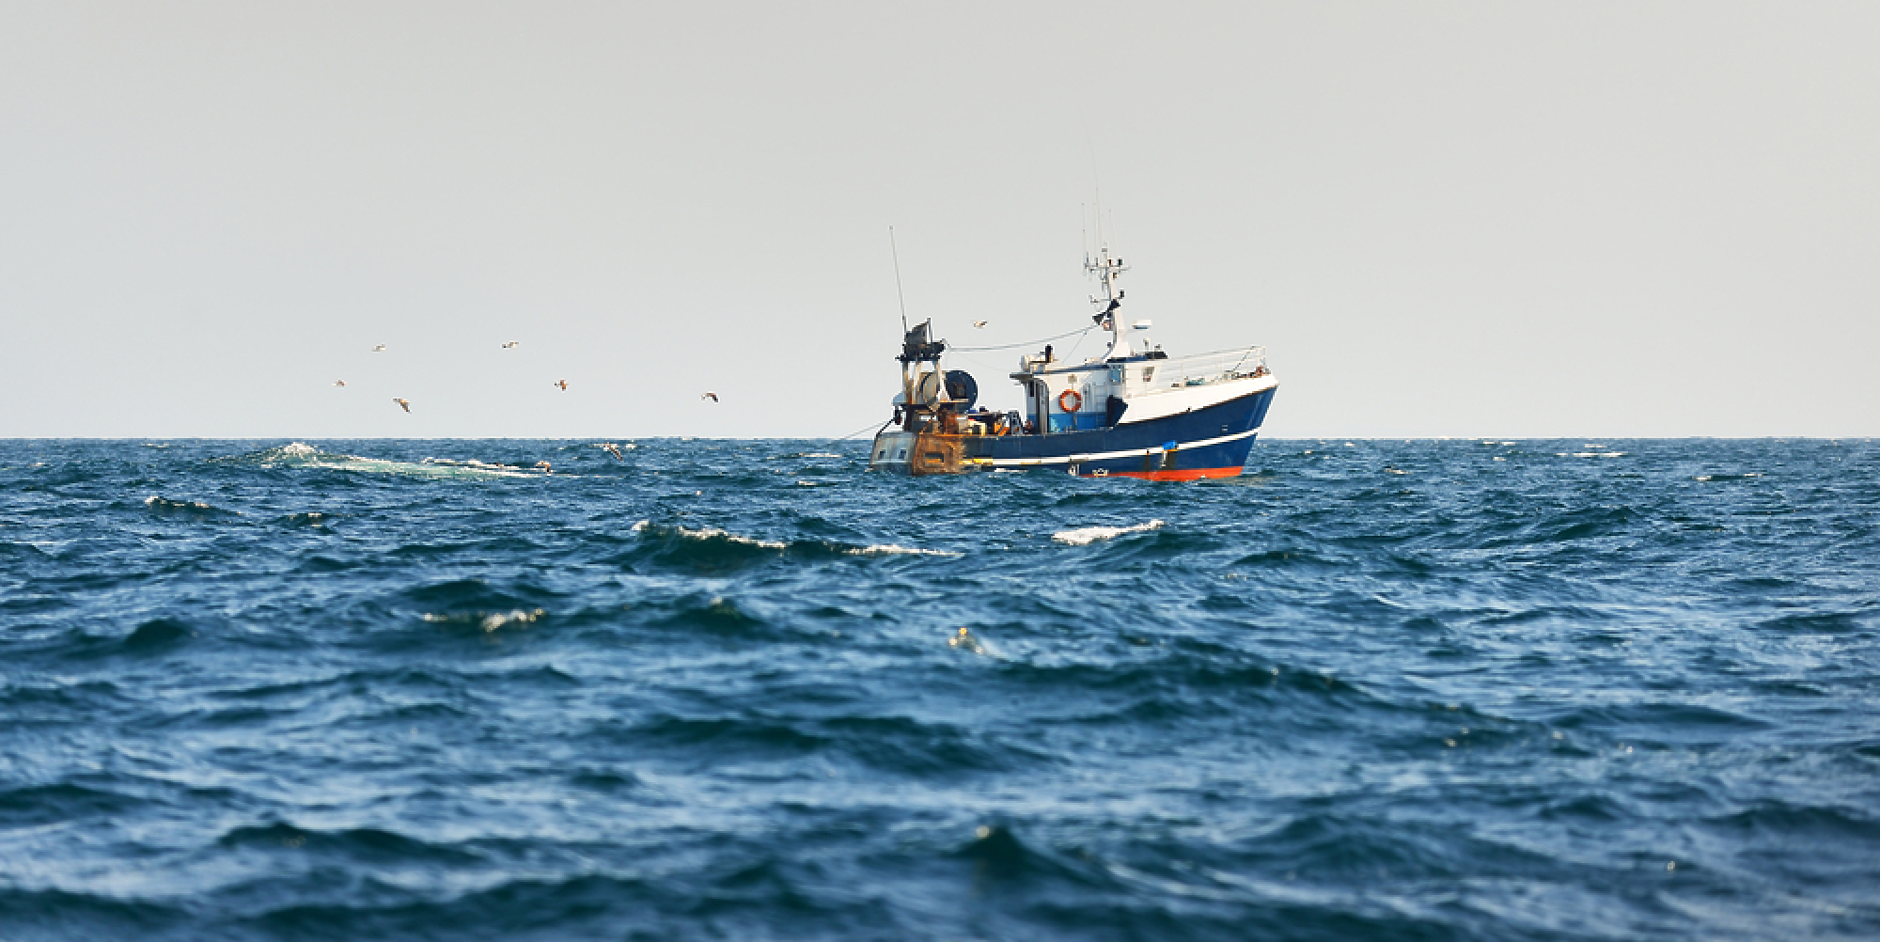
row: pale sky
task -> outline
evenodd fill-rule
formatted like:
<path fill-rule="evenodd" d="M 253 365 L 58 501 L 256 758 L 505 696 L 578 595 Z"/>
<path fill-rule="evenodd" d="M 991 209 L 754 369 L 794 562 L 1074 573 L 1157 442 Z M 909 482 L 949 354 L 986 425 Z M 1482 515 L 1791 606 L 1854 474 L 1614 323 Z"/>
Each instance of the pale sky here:
<path fill-rule="evenodd" d="M 1107 236 L 1128 262 L 1126 317 L 1151 319 L 1172 356 L 1263 343 L 1281 383 L 1266 436 L 1875 436 L 1880 425 L 1880 3 L 1334 3 L 917 3 L 0 2 L 0 437 L 833 437 L 887 419 L 898 382 L 899 311 L 888 229 L 895 228 L 908 313 L 957 345 L 1015 344 L 1088 325 L 1084 222 L 1100 188 Z M 958 358 L 994 405 L 1015 406 L 1013 351 Z"/>

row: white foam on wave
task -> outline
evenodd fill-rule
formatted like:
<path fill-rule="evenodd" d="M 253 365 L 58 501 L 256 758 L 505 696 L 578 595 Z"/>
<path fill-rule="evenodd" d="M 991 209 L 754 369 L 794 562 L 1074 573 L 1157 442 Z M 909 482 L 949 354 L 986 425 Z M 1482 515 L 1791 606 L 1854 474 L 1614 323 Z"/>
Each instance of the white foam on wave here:
<path fill-rule="evenodd" d="M 540 476 L 543 472 L 539 469 L 471 459 L 461 460 L 427 457 L 418 462 L 422 465 L 446 469 L 456 469 L 495 476 L 514 477 L 527 477 Z"/>
<path fill-rule="evenodd" d="M 539 470 L 473 459 L 463 460 L 427 457 L 417 462 L 372 458 L 355 455 L 327 453 L 305 443 L 296 441 L 257 454 L 217 460 L 230 461 L 255 461 L 267 469 L 282 465 L 298 468 L 347 471 L 359 473 L 396 474 L 434 478 L 541 477 Z"/>
<path fill-rule="evenodd" d="M 242 512 L 219 507 L 200 501 L 179 500 L 167 498 L 160 495 L 153 495 L 145 499 L 144 504 L 153 511 L 168 514 L 179 513 L 199 517 L 210 515 L 243 516 Z"/>
<path fill-rule="evenodd" d="M 152 495 L 144 501 L 145 505 L 155 507 L 208 511 L 219 511 L 220 509 L 204 502 L 194 501 L 173 500 L 157 495 Z"/>
<path fill-rule="evenodd" d="M 720 539 L 729 542 L 756 546 L 768 549 L 781 550 L 788 548 L 788 543 L 764 540 L 741 536 L 719 528 L 707 527 L 695 529 L 679 526 L 672 528 L 672 532 L 685 538 L 701 540 Z M 648 520 L 643 519 L 636 522 L 630 529 L 636 533 L 643 532 L 653 525 Z"/>
<path fill-rule="evenodd" d="M 1606 451 L 1598 452 L 1557 453 L 1557 457 L 1596 458 L 1613 458 L 1626 456 L 1626 452 Z"/>
<path fill-rule="evenodd" d="M 695 530 L 679 526 L 675 531 L 685 537 L 699 540 L 720 539 L 730 542 L 777 550 L 787 549 L 788 543 L 765 540 L 741 536 L 719 528 L 706 527 Z"/>
<path fill-rule="evenodd" d="M 879 544 L 865 547 L 850 549 L 845 552 L 851 555 L 919 555 L 949 557 L 956 557 L 964 555 L 958 552 L 918 548 L 903 547 L 895 544 Z"/>
<path fill-rule="evenodd" d="M 530 611 L 518 610 L 502 613 L 476 612 L 472 613 L 450 613 L 438 614 L 426 613 L 421 616 L 424 621 L 434 623 L 474 623 L 485 633 L 493 632 L 508 625 L 526 625 L 532 623 L 546 615 L 546 611 L 540 607 Z"/>
<path fill-rule="evenodd" d="M 1063 531 L 1053 534 L 1053 540 L 1071 545 L 1086 545 L 1095 541 L 1111 539 L 1124 534 L 1149 531 L 1161 528 L 1165 525 L 1161 519 L 1153 519 L 1145 523 L 1126 527 L 1095 526 Z"/>
<path fill-rule="evenodd" d="M 472 461 L 466 462 L 426 458 L 416 463 L 356 456 L 339 456 L 339 460 L 321 460 L 308 466 L 368 473 L 399 474 L 422 477 L 443 478 L 505 478 L 542 477 L 541 472 L 504 465 Z"/>
<path fill-rule="evenodd" d="M 680 526 L 672 528 L 672 532 L 682 537 L 701 540 L 720 539 L 730 542 L 776 550 L 788 549 L 788 544 L 784 542 L 744 537 L 716 527 L 690 528 Z M 858 556 L 881 555 L 913 555 L 955 557 L 964 555 L 958 552 L 908 547 L 891 544 L 878 544 L 864 547 L 845 549 L 845 554 Z M 640 519 L 630 527 L 630 532 L 641 533 L 654 526 L 649 519 Z"/>

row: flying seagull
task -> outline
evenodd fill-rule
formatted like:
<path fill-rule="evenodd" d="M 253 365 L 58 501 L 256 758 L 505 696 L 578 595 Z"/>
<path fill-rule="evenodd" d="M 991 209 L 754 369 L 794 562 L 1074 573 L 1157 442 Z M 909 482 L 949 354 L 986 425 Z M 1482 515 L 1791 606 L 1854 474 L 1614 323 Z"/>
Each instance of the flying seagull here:
<path fill-rule="evenodd" d="M 502 344 L 502 349 L 510 349 L 518 346 L 520 342 L 514 341 L 509 341 Z"/>
<path fill-rule="evenodd" d="M 971 323 L 974 328 L 983 328 L 987 325 L 988 321 L 984 320 L 978 320 Z"/>
<path fill-rule="evenodd" d="M 343 387 L 347 385 L 343 379 L 339 379 L 332 384 L 336 387 Z"/>
<path fill-rule="evenodd" d="M 714 392 L 708 391 L 701 395 L 701 400 L 705 399 L 709 399 L 714 402 L 720 402 L 718 395 Z"/>
<path fill-rule="evenodd" d="M 565 392 L 568 388 L 568 382 L 564 379 L 551 384 L 551 385 L 559 388 Z"/>
<path fill-rule="evenodd" d="M 393 401 L 399 405 L 406 413 L 410 413 L 410 404 L 408 400 L 394 397 Z"/>
<path fill-rule="evenodd" d="M 387 348 L 385 344 L 379 344 L 372 347 L 372 352 L 386 352 Z"/>
<path fill-rule="evenodd" d="M 603 443 L 602 448 L 609 452 L 617 461 L 624 461 L 624 458 L 618 445 L 611 443 Z"/>
<path fill-rule="evenodd" d="M 552 467 L 549 461 L 538 461 L 534 466 L 534 468 L 540 470 L 546 474 L 552 474 Z"/>

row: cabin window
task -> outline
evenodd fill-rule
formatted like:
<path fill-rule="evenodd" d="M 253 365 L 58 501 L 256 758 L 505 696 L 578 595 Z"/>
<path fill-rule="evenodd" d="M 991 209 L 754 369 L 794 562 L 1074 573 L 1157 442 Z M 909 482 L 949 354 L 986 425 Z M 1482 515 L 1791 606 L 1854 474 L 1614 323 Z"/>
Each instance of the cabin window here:
<path fill-rule="evenodd" d="M 907 453 L 905 449 L 900 449 L 897 455 L 897 459 L 904 459 Z"/>
<path fill-rule="evenodd" d="M 944 461 L 945 455 L 940 452 L 928 452 L 923 455 L 925 460 L 932 463 L 938 463 Z"/>

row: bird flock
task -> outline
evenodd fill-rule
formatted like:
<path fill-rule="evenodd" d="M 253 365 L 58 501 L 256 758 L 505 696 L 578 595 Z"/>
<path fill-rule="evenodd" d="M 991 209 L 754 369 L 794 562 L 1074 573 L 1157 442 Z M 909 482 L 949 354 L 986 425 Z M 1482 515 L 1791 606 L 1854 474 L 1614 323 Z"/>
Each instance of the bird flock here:
<path fill-rule="evenodd" d="M 412 413 L 412 404 L 410 400 L 402 397 L 392 397 L 392 401 L 406 414 Z M 566 393 L 572 386 L 567 379 L 561 378 L 550 384 L 554 388 Z M 699 398 L 716 403 L 720 401 L 717 392 L 707 391 Z M 520 341 L 511 340 L 500 343 L 503 350 L 511 350 L 520 347 Z M 383 343 L 372 346 L 370 353 L 388 353 L 390 348 Z M 622 458 L 618 448 L 610 444 L 607 448 L 617 460 Z M 331 385 L 336 388 L 348 387 L 347 381 L 342 378 L 334 381 Z"/>

